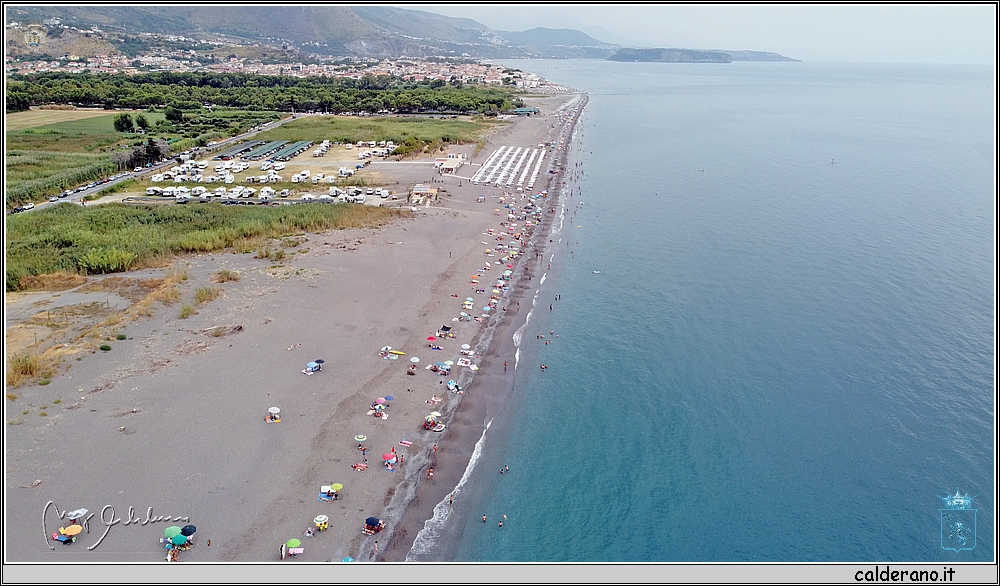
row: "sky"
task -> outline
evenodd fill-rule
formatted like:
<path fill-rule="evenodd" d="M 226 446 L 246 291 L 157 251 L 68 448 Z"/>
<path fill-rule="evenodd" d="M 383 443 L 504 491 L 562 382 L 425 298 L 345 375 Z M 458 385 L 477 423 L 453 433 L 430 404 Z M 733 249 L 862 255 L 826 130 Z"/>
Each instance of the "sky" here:
<path fill-rule="evenodd" d="M 537 27 L 578 29 L 602 41 L 632 46 L 771 51 L 806 61 L 861 62 L 966 63 L 996 64 L 997 51 L 997 4 L 936 4 L 607 4 L 600 4 L 448 4 L 405 4 L 397 7 L 433 12 L 454 17 L 471 18 L 495 30 L 521 31 Z"/>

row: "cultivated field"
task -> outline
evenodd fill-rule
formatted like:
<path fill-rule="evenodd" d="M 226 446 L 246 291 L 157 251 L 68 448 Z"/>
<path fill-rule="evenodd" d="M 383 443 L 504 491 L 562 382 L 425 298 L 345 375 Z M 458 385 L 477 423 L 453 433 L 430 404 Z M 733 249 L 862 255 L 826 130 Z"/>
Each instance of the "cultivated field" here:
<path fill-rule="evenodd" d="M 57 109 L 32 109 L 27 111 L 5 114 L 5 127 L 7 131 L 14 131 L 34 127 L 105 116 L 111 116 L 115 114 L 102 109 L 69 109 L 65 110 Z"/>

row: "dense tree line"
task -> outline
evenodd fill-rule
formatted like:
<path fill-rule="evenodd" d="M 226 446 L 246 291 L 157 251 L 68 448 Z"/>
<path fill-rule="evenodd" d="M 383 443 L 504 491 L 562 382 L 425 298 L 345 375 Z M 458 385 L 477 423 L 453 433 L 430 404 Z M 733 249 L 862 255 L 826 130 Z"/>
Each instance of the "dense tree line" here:
<path fill-rule="evenodd" d="M 523 105 L 520 99 L 507 89 L 439 83 L 405 84 L 386 75 L 366 75 L 360 79 L 323 77 L 298 78 L 294 77 L 204 73 L 155 73 L 130 76 L 126 75 L 47 73 L 11 76 L 8 80 L 7 111 L 16 106 L 12 100 L 24 98 L 33 106 L 48 104 L 72 104 L 76 106 L 136 109 L 167 105 L 180 110 L 196 109 L 208 104 L 251 110 L 292 111 L 316 111 L 334 113 L 373 113 L 385 110 L 402 113 L 421 112 L 477 112 L 487 114 Z"/>

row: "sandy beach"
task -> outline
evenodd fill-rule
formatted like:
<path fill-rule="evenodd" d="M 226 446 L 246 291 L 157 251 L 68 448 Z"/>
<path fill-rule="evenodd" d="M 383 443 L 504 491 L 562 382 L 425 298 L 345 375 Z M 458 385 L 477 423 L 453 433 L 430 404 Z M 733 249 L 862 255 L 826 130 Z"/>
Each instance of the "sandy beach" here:
<path fill-rule="evenodd" d="M 109 341 L 112 351 L 66 355 L 67 368 L 45 386 L 25 385 L 6 404 L 7 560 L 15 562 L 163 562 L 162 530 L 169 525 L 197 525 L 193 548 L 180 553 L 180 562 L 278 562 L 280 545 L 293 537 L 302 541 L 303 553 L 282 563 L 341 561 L 402 561 L 424 521 L 459 481 L 491 406 L 503 400 L 514 370 L 511 334 L 529 308 L 518 296 L 538 285 L 530 277 L 537 275 L 561 175 L 545 173 L 567 150 L 571 128 L 559 108 L 580 109 L 587 100 L 582 94 L 555 93 L 525 101 L 542 113 L 521 119 L 489 136 L 486 146 L 453 176 L 438 174 L 430 164 L 372 163 L 371 169 L 407 187 L 420 181 L 445 190 L 439 202 L 385 228 L 308 234 L 281 264 L 247 254 L 220 253 L 185 257 L 167 268 L 122 275 L 137 279 L 182 275 L 180 300 L 170 305 L 157 304 L 153 316 L 124 321 L 117 327 L 128 339 Z M 544 218 L 525 243 L 506 291 L 484 321 L 456 321 L 466 296 L 475 298 L 473 315 L 480 315 L 502 270 L 495 234 L 506 232 L 507 211 L 494 198 L 502 188 L 473 185 L 468 177 L 501 145 L 531 146 L 565 137 L 563 148 L 549 152 L 533 192 L 550 189 L 549 196 L 538 200 Z M 7 319 L 66 304 L 78 291 L 7 296 Z M 62 525 L 58 514 L 83 507 L 91 514 L 77 542 L 65 547 L 47 537 Z M 459 361 L 461 344 L 471 345 L 476 372 L 455 366 L 452 375 L 440 376 L 424 367 L 439 361 Z M 190 317 L 180 318 L 180 307 L 202 286 L 220 286 L 222 296 L 199 305 Z M 372 537 L 361 532 L 365 517 L 385 519 L 387 529 Z M 367 414 L 375 398 L 391 396 L 385 420 Z M 434 410 L 448 427 L 439 433 L 423 430 L 421 423 Z M 320 485 L 343 484 L 337 501 L 318 501 Z M 317 515 L 329 516 L 329 529 L 309 537 L 303 534 Z M 214 285 L 211 275 L 222 269 L 238 272 L 240 280 Z M 383 454 L 394 452 L 404 460 L 391 473 L 382 466 Z M 322 371 L 306 377 L 301 370 L 312 360 L 324 359 Z M 269 407 L 280 407 L 281 423 L 264 422 Z M 384 345 L 406 353 L 393 360 L 379 355 Z M 427 342 L 443 326 L 451 327 L 452 337 Z M 449 378 L 464 386 L 464 395 L 447 391 Z M 106 294 L 108 310 L 128 302 Z M 419 358 L 415 376 L 405 373 L 412 357 Z M 475 285 L 469 281 L 485 265 L 490 267 Z M 366 435 L 364 455 L 354 437 Z M 368 470 L 352 469 L 367 457 Z M 519 207 L 527 201 L 518 194 L 512 201 Z M 471 154 L 471 144 L 453 150 Z"/>

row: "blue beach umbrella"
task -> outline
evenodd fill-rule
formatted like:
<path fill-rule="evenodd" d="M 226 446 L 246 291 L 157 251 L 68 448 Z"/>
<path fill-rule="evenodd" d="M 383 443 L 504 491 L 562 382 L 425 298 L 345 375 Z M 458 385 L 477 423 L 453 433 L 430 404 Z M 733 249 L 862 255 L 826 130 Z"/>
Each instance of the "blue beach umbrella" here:
<path fill-rule="evenodd" d="M 346 557 L 342 559 L 342 562 L 354 562 L 354 558 L 350 557 Z"/>
<path fill-rule="evenodd" d="M 394 397 L 390 395 L 388 395 L 384 397 L 387 401 L 391 401 L 394 400 Z"/>

